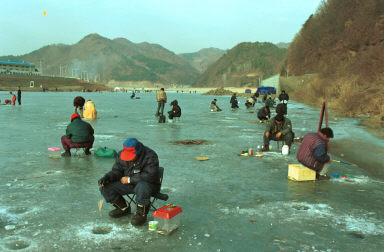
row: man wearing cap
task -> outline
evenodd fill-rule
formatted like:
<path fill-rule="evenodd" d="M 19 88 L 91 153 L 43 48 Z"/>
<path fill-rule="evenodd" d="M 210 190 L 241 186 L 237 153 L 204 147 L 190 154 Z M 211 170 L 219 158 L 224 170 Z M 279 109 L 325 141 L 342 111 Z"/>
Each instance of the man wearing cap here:
<path fill-rule="evenodd" d="M 309 133 L 305 135 L 297 153 L 297 158 L 300 163 L 309 168 L 316 171 L 316 178 L 320 180 L 329 179 L 330 177 L 326 175 L 328 171 L 332 162 L 332 159 L 327 153 L 329 149 L 329 139 L 334 137 L 332 129 L 327 127 L 328 128 L 322 128 L 319 132 L 315 133 Z"/>
<path fill-rule="evenodd" d="M 264 135 L 264 145 L 262 149 L 262 151 L 269 151 L 269 144 L 270 140 L 279 141 L 284 141 L 286 145 L 291 146 L 294 136 L 292 131 L 292 127 L 290 119 L 286 118 L 283 115 L 279 114 L 274 117 L 267 123 L 266 128 Z"/>
<path fill-rule="evenodd" d="M 137 202 L 136 211 L 131 221 L 132 225 L 137 226 L 143 225 L 146 221 L 150 206 L 150 197 L 160 189 L 159 166 L 159 161 L 156 152 L 145 146 L 135 138 L 128 138 L 123 144 L 123 149 L 118 154 L 111 171 L 105 174 L 98 182 L 100 190 L 106 201 L 114 205 L 116 209 L 109 212 L 109 215 L 114 218 L 118 218 L 127 215 L 131 213 L 131 206 L 124 200 L 123 195 L 135 193 Z"/>
<path fill-rule="evenodd" d="M 81 119 L 79 114 L 76 113 L 71 116 L 71 123 L 67 126 L 66 133 L 61 139 L 62 145 L 65 151 L 61 156 L 71 156 L 70 148 L 86 148 L 84 153 L 87 155 L 91 154 L 89 149 L 92 148 L 94 140 L 94 130 L 90 124 L 82 120 Z"/>

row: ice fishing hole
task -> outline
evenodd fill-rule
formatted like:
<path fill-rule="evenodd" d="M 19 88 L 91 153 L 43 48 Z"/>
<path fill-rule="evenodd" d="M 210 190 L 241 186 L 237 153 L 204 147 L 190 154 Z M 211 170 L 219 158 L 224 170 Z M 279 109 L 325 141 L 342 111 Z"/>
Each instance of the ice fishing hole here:
<path fill-rule="evenodd" d="M 15 240 L 17 241 L 13 241 L 7 244 L 6 245 L 7 248 L 11 250 L 17 250 L 24 249 L 30 246 L 30 243 L 26 241 L 20 240 Z"/>
<path fill-rule="evenodd" d="M 184 140 L 170 142 L 173 144 L 178 145 L 197 145 L 208 144 L 208 141 L 206 140 L 199 139 L 197 140 Z"/>
<path fill-rule="evenodd" d="M 307 210 L 310 208 L 308 206 L 300 205 L 297 205 L 293 206 L 294 209 L 299 210 Z"/>
<path fill-rule="evenodd" d="M 16 208 L 11 208 L 9 211 L 9 213 L 14 214 L 22 214 L 28 211 L 28 208 L 26 207 L 14 207 Z"/>
<path fill-rule="evenodd" d="M 365 239 L 365 236 L 363 234 L 356 232 L 350 232 L 347 234 L 353 238 L 364 239 Z"/>
<path fill-rule="evenodd" d="M 96 226 L 98 227 L 95 227 L 92 229 L 92 233 L 95 234 L 107 234 L 111 232 L 112 230 L 112 228 L 110 227 Z"/>

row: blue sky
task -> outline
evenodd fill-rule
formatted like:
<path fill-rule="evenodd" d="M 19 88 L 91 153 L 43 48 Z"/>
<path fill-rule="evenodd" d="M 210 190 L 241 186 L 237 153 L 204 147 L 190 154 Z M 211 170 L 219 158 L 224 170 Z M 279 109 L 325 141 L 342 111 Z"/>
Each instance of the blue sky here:
<path fill-rule="evenodd" d="M 267 41 L 275 43 L 282 42 L 290 42 L 308 17 L 315 12 L 321 0 L 192 0 L 101 0 L 97 1 L 85 0 L 45 0 L 0 0 L 2 21 L 0 28 L 0 55 L 21 55 L 40 48 L 46 45 L 58 43 L 74 44 L 90 33 L 96 33 L 111 39 L 119 37 L 123 37 L 135 43 L 146 42 L 159 44 L 176 53 L 196 52 L 202 48 L 215 47 L 222 49 L 229 49 L 241 42 Z M 43 15 L 43 10 L 47 10 L 47 16 Z"/>

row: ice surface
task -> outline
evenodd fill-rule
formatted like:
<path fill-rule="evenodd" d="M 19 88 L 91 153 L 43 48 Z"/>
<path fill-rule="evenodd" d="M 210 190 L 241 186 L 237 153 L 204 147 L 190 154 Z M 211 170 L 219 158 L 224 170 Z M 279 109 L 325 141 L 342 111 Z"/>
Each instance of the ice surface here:
<path fill-rule="evenodd" d="M 355 178 L 300 183 L 287 180 L 288 164 L 297 163 L 295 156 L 299 144 L 295 143 L 290 156 L 282 156 L 275 143 L 270 143 L 274 151 L 266 153 L 263 158 L 238 156 L 241 152 L 250 148 L 257 152 L 257 146 L 262 144 L 262 137 L 265 125 L 252 123 L 257 121 L 257 113 L 247 113 L 243 104 L 238 111 L 230 111 L 229 97 L 216 97 L 223 112 L 209 113 L 209 104 L 214 97 L 183 93 L 168 93 L 168 100 L 178 99 L 182 112 L 182 120 L 172 123 L 158 124 L 154 115 L 157 105 L 154 94 L 140 93 L 141 100 L 131 100 L 128 93 L 30 93 L 24 92 L 22 106 L 0 106 L 0 124 L 2 131 L 2 140 L 0 146 L 0 251 L 8 251 L 22 248 L 26 251 L 141 251 L 371 251 L 380 251 L 384 245 L 383 181 L 367 174 L 362 168 L 335 163 L 331 166 L 330 175 L 334 173 L 354 175 Z M 97 204 L 102 197 L 98 191 L 97 180 L 112 168 L 113 159 L 88 156 L 54 159 L 48 158 L 47 147 L 61 147 L 60 138 L 64 133 L 73 109 L 72 102 L 77 94 L 94 101 L 99 113 L 99 119 L 90 122 L 96 130 L 94 148 L 107 147 L 120 150 L 126 137 L 136 137 L 159 154 L 160 164 L 165 168 L 163 191 L 169 194 L 169 202 L 182 206 L 181 225 L 172 235 L 165 237 L 148 231 L 148 227 L 135 228 L 130 223 L 130 216 L 112 220 L 107 214 L 113 207 L 105 202 L 100 217 Z M 293 102 L 287 106 L 296 136 L 302 136 L 307 132 L 317 129 L 319 110 Z M 340 118 L 330 123 L 339 137 L 349 137 L 356 134 L 365 136 L 363 129 L 357 125 L 357 120 Z M 174 145 L 173 141 L 200 139 L 210 141 L 205 145 Z M 208 156 L 209 160 L 201 163 L 195 159 L 199 156 Z M 11 231 L 4 228 L 10 225 L 16 226 Z M 166 103 L 165 112 L 171 107 Z M 0 96 L 6 96 L 6 92 L 0 92 Z M 258 102 L 254 111 L 261 107 Z M 157 202 L 160 207 L 164 202 Z"/>

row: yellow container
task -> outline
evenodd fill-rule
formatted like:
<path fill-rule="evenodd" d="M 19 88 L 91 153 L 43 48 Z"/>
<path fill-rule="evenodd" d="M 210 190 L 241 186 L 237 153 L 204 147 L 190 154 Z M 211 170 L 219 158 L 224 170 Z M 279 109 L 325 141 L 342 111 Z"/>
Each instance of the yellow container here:
<path fill-rule="evenodd" d="M 288 177 L 290 180 L 297 181 L 312 181 L 316 180 L 316 172 L 300 164 L 289 164 L 288 169 Z"/>

